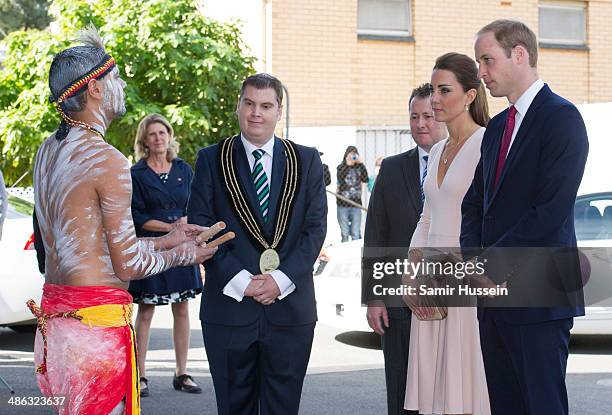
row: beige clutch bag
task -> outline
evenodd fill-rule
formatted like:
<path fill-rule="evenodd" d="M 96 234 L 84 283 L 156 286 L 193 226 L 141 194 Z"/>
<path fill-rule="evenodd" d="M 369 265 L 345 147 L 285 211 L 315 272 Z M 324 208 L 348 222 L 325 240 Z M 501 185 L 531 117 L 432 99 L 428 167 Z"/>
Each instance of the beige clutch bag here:
<path fill-rule="evenodd" d="M 430 307 L 430 310 L 434 310 L 432 314 L 426 317 L 422 317 L 415 314 L 418 319 L 422 321 L 429 321 L 442 320 L 446 318 L 448 313 L 448 308 L 443 306 L 437 306 L 433 307 Z"/>

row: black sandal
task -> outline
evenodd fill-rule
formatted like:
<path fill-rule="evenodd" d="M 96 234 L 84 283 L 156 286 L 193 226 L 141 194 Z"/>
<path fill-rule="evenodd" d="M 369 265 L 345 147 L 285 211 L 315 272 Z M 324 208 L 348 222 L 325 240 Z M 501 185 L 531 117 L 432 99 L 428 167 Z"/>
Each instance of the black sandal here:
<path fill-rule="evenodd" d="M 184 374 L 179 376 L 174 375 L 173 382 L 173 386 L 175 390 L 181 390 L 185 392 L 190 393 L 198 394 L 202 392 L 202 390 L 197 384 L 194 386 L 186 383 L 187 380 L 191 380 L 195 384 L 194 380 L 189 374 Z"/>
<path fill-rule="evenodd" d="M 149 392 L 148 383 L 148 379 L 145 377 L 140 377 L 140 397 L 148 397 L 150 393 Z M 144 382 L 144 386 L 143 388 L 143 384 Z"/>

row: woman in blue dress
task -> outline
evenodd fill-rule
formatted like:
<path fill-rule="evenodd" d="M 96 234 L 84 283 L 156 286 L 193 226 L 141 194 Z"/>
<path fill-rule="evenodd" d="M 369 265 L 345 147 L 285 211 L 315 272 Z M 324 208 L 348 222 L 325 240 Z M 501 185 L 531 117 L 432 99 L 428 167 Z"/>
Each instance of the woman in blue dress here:
<path fill-rule="evenodd" d="M 189 164 L 177 157 L 178 145 L 173 136 L 173 128 L 165 118 L 158 114 L 150 114 L 139 123 L 134 146 L 137 163 L 130 168 L 133 184 L 132 211 L 137 237 L 154 237 L 161 236 L 171 231 L 176 224 L 186 221 L 186 209 L 193 172 Z M 141 396 L 149 396 L 148 380 L 145 375 L 145 363 L 150 333 L 151 322 L 156 306 L 170 304 L 174 318 L 173 329 L 173 339 L 176 361 L 176 369 L 173 383 L 174 389 L 192 393 L 201 393 L 201 389 L 186 372 L 186 368 L 190 334 L 188 301 L 196 297 L 203 289 L 199 267 L 192 266 L 173 268 L 150 278 L 130 282 L 129 290 L 138 306 L 138 311 L 135 324 L 141 385 Z"/>

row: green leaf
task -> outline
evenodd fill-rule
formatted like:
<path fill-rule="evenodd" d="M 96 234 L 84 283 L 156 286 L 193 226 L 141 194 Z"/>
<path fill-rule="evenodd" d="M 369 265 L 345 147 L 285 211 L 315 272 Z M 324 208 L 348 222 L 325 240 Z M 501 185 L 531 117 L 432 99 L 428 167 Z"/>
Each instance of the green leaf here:
<path fill-rule="evenodd" d="M 91 23 L 95 24 L 105 40 L 108 52 L 115 57 L 126 82 L 126 116 L 114 121 L 107 133 L 107 139 L 128 157 L 132 154 L 134 138 L 139 121 L 146 115 L 157 111 L 170 119 L 181 145 L 180 157 L 194 164 L 198 149 L 227 137 L 238 129 L 234 110 L 242 79 L 253 73 L 253 57 L 247 54 L 236 24 L 223 24 L 201 15 L 196 6 L 197 1 L 185 0 L 55 0 L 48 11 L 54 19 L 57 31 L 52 32 L 33 29 L 12 32 L 1 42 L 6 51 L 6 58 L 0 71 L 0 166 L 8 185 L 32 168 L 32 161 L 39 146 L 58 126 L 60 118 L 48 101 L 48 71 L 54 55 L 69 46 L 77 31 Z M 31 173 L 22 183 L 31 183 Z"/>

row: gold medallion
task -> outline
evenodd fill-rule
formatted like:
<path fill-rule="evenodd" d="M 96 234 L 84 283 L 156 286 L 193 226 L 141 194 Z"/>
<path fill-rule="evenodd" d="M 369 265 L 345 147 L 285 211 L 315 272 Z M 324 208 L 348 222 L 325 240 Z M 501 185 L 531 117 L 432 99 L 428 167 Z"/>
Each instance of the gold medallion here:
<path fill-rule="evenodd" d="M 259 263 L 260 265 L 260 269 L 262 274 L 267 274 L 279 268 L 280 262 L 280 258 L 277 252 L 273 248 L 266 249 L 261 255 Z"/>

